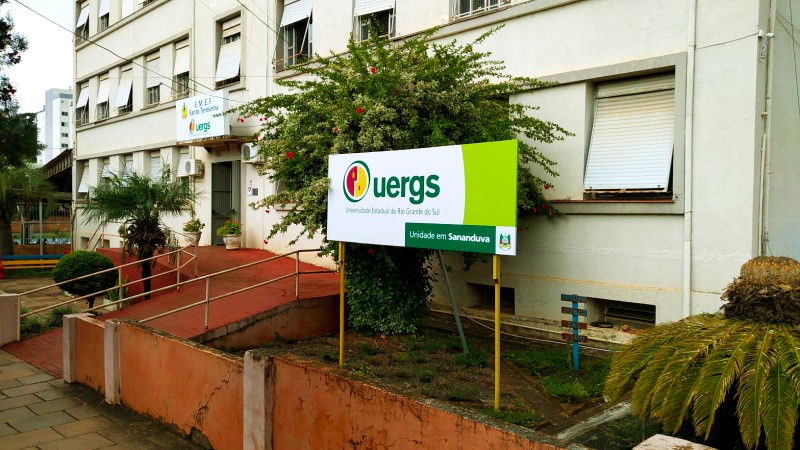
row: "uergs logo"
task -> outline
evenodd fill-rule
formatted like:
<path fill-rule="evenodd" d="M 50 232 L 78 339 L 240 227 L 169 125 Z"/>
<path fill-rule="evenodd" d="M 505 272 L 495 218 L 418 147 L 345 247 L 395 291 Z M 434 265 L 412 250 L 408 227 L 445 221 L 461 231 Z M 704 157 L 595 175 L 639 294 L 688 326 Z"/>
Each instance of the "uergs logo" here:
<path fill-rule="evenodd" d="M 343 182 L 344 186 L 344 192 L 347 199 L 352 202 L 358 202 L 366 195 L 369 189 L 370 179 L 370 174 L 368 166 L 362 161 L 355 161 L 347 168 Z"/>

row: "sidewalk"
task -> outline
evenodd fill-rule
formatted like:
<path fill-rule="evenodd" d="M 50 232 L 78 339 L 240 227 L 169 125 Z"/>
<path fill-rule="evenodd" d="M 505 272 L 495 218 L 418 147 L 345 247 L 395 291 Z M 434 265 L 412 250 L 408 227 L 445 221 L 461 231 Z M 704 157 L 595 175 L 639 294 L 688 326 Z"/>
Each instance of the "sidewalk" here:
<path fill-rule="evenodd" d="M 120 406 L 107 405 L 100 394 L 81 385 L 70 385 L 43 372 L 29 364 L 0 349 L 0 449 L 9 450 L 29 448 L 42 449 L 67 449 L 71 450 L 104 448 L 125 449 L 200 449 L 200 447 L 174 433 L 152 420 Z"/>

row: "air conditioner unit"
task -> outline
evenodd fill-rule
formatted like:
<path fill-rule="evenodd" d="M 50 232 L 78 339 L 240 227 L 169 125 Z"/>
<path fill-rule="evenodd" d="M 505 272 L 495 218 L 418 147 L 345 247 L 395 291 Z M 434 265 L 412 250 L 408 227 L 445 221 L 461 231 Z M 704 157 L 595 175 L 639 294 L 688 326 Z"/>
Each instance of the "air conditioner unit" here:
<path fill-rule="evenodd" d="M 204 173 L 204 163 L 200 160 L 196 160 L 189 159 L 184 162 L 184 173 L 188 176 L 198 177 L 202 177 Z"/>
<path fill-rule="evenodd" d="M 259 149 L 257 145 L 252 143 L 247 143 L 242 146 L 241 157 L 242 162 L 247 163 L 264 163 L 263 156 L 259 153 Z"/>

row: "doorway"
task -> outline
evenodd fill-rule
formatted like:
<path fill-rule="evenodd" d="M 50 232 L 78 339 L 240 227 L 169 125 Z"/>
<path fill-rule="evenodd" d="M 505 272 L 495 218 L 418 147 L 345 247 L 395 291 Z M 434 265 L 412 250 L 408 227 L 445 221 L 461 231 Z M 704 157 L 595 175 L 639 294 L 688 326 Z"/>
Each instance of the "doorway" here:
<path fill-rule="evenodd" d="M 229 162 L 212 163 L 211 202 L 211 221 L 212 245 L 225 245 L 221 237 L 216 235 L 216 230 L 223 225 L 225 221 L 229 219 L 232 210 L 236 210 L 232 217 L 239 222 L 241 216 L 240 205 L 240 161 L 227 161 Z"/>

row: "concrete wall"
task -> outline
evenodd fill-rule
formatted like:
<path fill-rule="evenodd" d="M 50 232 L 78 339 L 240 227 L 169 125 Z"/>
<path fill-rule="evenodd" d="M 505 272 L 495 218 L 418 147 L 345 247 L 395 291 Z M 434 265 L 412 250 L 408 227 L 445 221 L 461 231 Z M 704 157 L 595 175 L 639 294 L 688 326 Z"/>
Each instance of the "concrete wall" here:
<path fill-rule="evenodd" d="M 104 339 L 104 322 L 96 319 L 85 317 L 76 319 L 76 349 L 80 350 L 75 352 L 75 381 L 86 385 L 100 392 L 105 392 Z"/>
<path fill-rule="evenodd" d="M 775 53 L 771 56 L 773 65 L 771 76 L 773 84 L 772 88 L 771 107 L 768 111 L 771 124 L 767 149 L 767 160 L 766 181 L 767 187 L 765 211 L 766 222 L 765 227 L 766 240 L 764 252 L 769 255 L 784 256 L 800 259 L 800 240 L 797 235 L 800 228 L 800 177 L 797 172 L 800 167 L 800 105 L 798 105 L 798 86 L 796 77 L 800 66 L 794 55 L 800 54 L 800 44 L 797 40 L 800 33 L 795 29 L 793 42 L 792 27 L 800 27 L 800 0 L 779 0 L 775 23 L 775 38 L 771 40 Z"/>
<path fill-rule="evenodd" d="M 445 449 L 553 449 L 564 448 L 565 444 L 529 430 L 511 426 L 501 428 L 472 414 L 465 418 L 465 411 L 459 408 L 446 408 L 393 394 L 382 389 L 345 378 L 329 368 L 305 361 L 275 356 L 273 362 L 275 375 L 272 402 L 272 449 L 277 450 L 307 450 L 342 448 Z"/>
<path fill-rule="evenodd" d="M 176 427 L 186 436 L 196 429 L 205 436 L 215 449 L 238 449 L 242 447 L 242 427 L 241 414 L 243 397 L 242 388 L 242 373 L 243 367 L 241 358 L 219 352 L 173 336 L 132 323 L 119 322 L 119 349 L 120 397 L 122 404 L 134 410 L 150 415 Z"/>
<path fill-rule="evenodd" d="M 216 348 L 228 350 L 249 349 L 261 347 L 266 343 L 274 341 L 276 334 L 284 339 L 300 339 L 337 332 L 339 325 L 339 296 L 331 296 L 290 302 L 246 319 L 209 332 L 192 339 L 198 342 Z"/>

